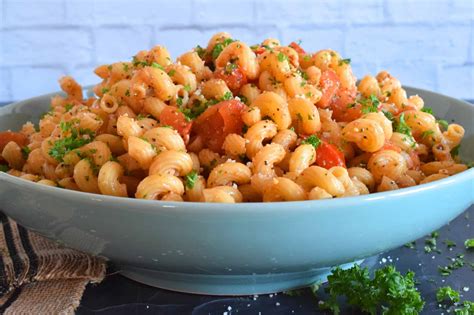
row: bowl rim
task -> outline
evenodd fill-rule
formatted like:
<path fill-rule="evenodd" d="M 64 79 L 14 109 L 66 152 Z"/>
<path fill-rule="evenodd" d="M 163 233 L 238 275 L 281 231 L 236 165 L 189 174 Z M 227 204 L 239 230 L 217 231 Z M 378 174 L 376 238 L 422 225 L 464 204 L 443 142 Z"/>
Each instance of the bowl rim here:
<path fill-rule="evenodd" d="M 52 195 L 62 192 L 67 197 L 71 199 L 80 199 L 83 197 L 93 200 L 107 202 L 118 202 L 122 204 L 126 203 L 135 206 L 156 206 L 152 208 L 171 208 L 176 209 L 192 207 L 204 207 L 210 210 L 225 211 L 229 211 L 229 209 L 237 209 L 241 210 L 249 207 L 253 208 L 255 205 L 259 205 L 259 211 L 266 209 L 271 211 L 275 211 L 283 205 L 302 207 L 300 206 L 309 207 L 315 210 L 322 208 L 331 208 L 343 205 L 347 206 L 385 199 L 390 200 L 395 199 L 402 196 L 416 194 L 422 191 L 439 189 L 445 186 L 455 185 L 459 182 L 469 180 L 473 181 L 472 185 L 474 188 L 474 167 L 462 172 L 442 179 L 427 183 L 391 191 L 380 192 L 376 192 L 364 195 L 336 198 L 316 200 L 261 202 L 225 203 L 212 203 L 181 201 L 172 201 L 150 200 L 127 197 L 119 197 L 65 189 L 58 187 L 43 185 L 2 172 L 0 172 L 0 181 L 11 182 L 21 186 L 25 186 L 38 192 L 42 191 Z M 65 93 L 59 92 L 54 92 L 19 101 L 0 107 L 0 115 L 5 111 L 10 111 L 18 105 L 31 101 L 37 98 L 41 98 Z M 474 105 L 468 102 L 448 96 L 432 91 L 409 86 L 403 86 L 406 88 L 437 95 L 454 100 L 464 105 L 473 108 L 470 110 L 474 111 Z M 88 91 L 90 87 L 83 87 Z"/>

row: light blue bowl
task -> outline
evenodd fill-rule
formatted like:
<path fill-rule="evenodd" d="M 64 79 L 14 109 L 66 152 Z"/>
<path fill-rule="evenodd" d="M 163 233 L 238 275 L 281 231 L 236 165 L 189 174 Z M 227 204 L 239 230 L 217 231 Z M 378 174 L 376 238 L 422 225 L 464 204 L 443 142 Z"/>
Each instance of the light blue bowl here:
<path fill-rule="evenodd" d="M 233 295 L 269 293 L 302 286 L 325 278 L 331 267 L 342 264 L 349 267 L 352 262 L 391 249 L 418 238 L 444 225 L 471 205 L 474 199 L 474 169 L 436 182 L 390 192 L 378 193 L 362 196 L 330 200 L 276 203 L 214 204 L 152 201 L 128 199 L 72 191 L 35 184 L 0 172 L 0 206 L 4 212 L 26 227 L 75 249 L 106 257 L 118 265 L 125 276 L 157 287 L 193 293 Z M 459 122 L 467 130 L 461 151 L 463 158 L 472 160 L 474 156 L 474 107 L 464 102 L 435 93 L 407 87 L 408 94 L 418 93 L 437 114 L 447 120 Z M 50 94 L 10 105 L 0 110 L 0 129 L 16 129 L 27 120 L 34 120 L 49 107 Z"/>

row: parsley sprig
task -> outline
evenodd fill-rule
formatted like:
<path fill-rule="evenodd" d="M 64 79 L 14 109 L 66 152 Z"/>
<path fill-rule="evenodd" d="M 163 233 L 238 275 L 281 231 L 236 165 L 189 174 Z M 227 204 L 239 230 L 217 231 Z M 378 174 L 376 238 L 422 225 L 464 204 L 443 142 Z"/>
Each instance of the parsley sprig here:
<path fill-rule="evenodd" d="M 312 135 L 302 141 L 301 144 L 308 144 L 312 145 L 316 150 L 321 143 L 321 141 L 316 135 Z"/>
<path fill-rule="evenodd" d="M 85 145 L 91 142 L 94 138 L 94 134 L 91 130 L 87 129 L 77 128 L 74 125 L 74 121 L 70 121 L 66 122 L 60 122 L 60 127 L 63 133 L 69 135 L 63 138 L 57 140 L 53 142 L 48 154 L 59 162 L 62 162 L 65 155 L 72 151 Z"/>

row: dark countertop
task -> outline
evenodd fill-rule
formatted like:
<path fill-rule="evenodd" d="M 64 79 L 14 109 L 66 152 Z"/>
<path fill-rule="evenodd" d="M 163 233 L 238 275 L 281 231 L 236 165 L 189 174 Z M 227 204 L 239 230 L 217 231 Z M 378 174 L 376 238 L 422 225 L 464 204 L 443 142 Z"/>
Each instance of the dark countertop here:
<path fill-rule="evenodd" d="M 271 314 L 275 315 L 292 314 L 325 314 L 317 308 L 318 300 L 312 296 L 308 289 L 303 296 L 289 296 L 282 293 L 258 296 L 255 300 L 254 296 L 232 297 L 205 296 L 180 293 L 155 288 L 135 282 L 115 273 L 108 276 L 100 285 L 88 285 L 77 314 L 165 314 L 222 315 Z M 467 211 L 439 230 L 437 249 L 441 250 L 440 254 L 435 252 L 424 253 L 425 238 L 417 240 L 415 250 L 403 246 L 394 250 L 367 259 L 363 264 L 372 270 L 381 267 L 386 264 L 393 264 L 402 274 L 410 270 L 415 271 L 419 289 L 426 303 L 422 314 L 440 314 L 444 311 L 439 308 L 435 298 L 437 288 L 442 286 L 449 285 L 454 289 L 460 291 L 463 296 L 462 300 L 474 300 L 474 269 L 468 263 L 463 267 L 454 271 L 450 276 L 441 276 L 438 270 L 438 266 L 445 266 L 450 263 L 450 258 L 455 257 L 459 252 L 465 254 L 465 261 L 474 263 L 474 250 L 464 250 L 464 243 L 465 239 L 474 237 L 474 206 L 471 206 Z M 457 246 L 449 250 L 443 241 L 447 239 L 454 241 Z M 346 309 L 343 314 L 358 314 L 354 310 Z M 470 288 L 466 293 L 462 288 Z"/>

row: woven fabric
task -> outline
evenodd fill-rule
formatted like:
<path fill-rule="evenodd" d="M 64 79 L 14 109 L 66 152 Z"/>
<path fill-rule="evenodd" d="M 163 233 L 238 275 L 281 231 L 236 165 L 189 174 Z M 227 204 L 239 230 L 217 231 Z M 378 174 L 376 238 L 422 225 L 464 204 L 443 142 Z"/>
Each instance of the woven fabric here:
<path fill-rule="evenodd" d="M 27 230 L 0 212 L 0 314 L 72 314 L 79 304 L 87 283 L 98 283 L 105 277 L 106 261 L 98 257 L 94 257 L 78 251 L 63 247 L 49 240 Z"/>

